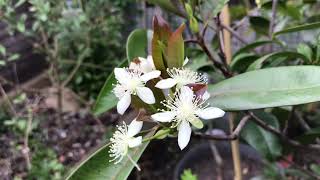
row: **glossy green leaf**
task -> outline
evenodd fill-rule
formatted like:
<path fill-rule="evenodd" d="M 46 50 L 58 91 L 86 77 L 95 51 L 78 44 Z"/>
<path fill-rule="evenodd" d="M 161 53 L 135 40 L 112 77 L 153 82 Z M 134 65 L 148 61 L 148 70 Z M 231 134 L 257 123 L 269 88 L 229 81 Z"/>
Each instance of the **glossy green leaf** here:
<path fill-rule="evenodd" d="M 192 173 L 191 169 L 184 169 L 183 173 L 180 175 L 181 180 L 198 180 L 198 176 Z"/>
<path fill-rule="evenodd" d="M 313 142 L 316 138 L 320 138 L 320 127 L 316 128 L 311 129 L 304 134 L 296 138 L 298 140 L 302 143 L 304 144 L 313 143 Z"/>
<path fill-rule="evenodd" d="M 287 60 L 287 57 L 276 57 L 276 58 L 271 61 L 270 61 L 264 65 L 263 64 L 263 68 L 265 68 L 278 67 L 282 65 L 280 64 Z"/>
<path fill-rule="evenodd" d="M 0 43 L 0 54 L 3 56 L 7 55 L 6 54 L 6 48 L 2 45 Z"/>
<path fill-rule="evenodd" d="M 302 16 L 302 12 L 299 7 L 296 6 L 292 4 L 288 3 L 286 3 L 286 6 L 281 9 L 283 9 L 282 11 L 285 15 L 285 13 L 289 16 L 296 20 L 300 20 Z"/>
<path fill-rule="evenodd" d="M 25 24 L 24 23 L 26 22 L 20 21 L 19 21 L 16 26 L 17 30 L 22 33 L 24 33 L 26 29 Z"/>
<path fill-rule="evenodd" d="M 316 61 L 319 62 L 320 60 L 320 34 L 317 38 L 316 45 Z"/>
<path fill-rule="evenodd" d="M 230 67 L 232 71 L 242 72 L 246 71 L 246 70 L 250 64 L 251 64 L 256 60 L 260 57 L 259 56 L 252 53 L 241 53 L 243 54 L 239 54 L 233 58 L 231 62 Z"/>
<path fill-rule="evenodd" d="M 311 164 L 310 169 L 319 176 L 320 176 L 320 165 L 318 164 Z"/>
<path fill-rule="evenodd" d="M 108 152 L 109 150 L 109 142 L 107 144 L 98 149 L 87 158 L 83 161 L 74 169 L 69 174 L 66 179 L 69 180 L 126 180 L 130 173 L 134 167 L 133 163 L 125 156 L 122 161 L 117 164 L 112 163 L 114 162 L 109 162 L 111 159 Z M 144 143 L 138 147 L 130 149 L 128 153 L 133 160 L 137 162 L 144 151 L 148 144 L 149 143 Z M 150 137 L 154 132 L 151 133 L 146 137 Z"/>
<path fill-rule="evenodd" d="M 251 121 L 249 121 L 241 132 L 241 137 L 249 144 L 253 147 L 261 154 L 266 158 L 270 160 L 274 160 L 279 156 L 281 155 L 282 147 L 278 138 L 278 137 L 260 127 Z M 261 119 L 270 125 L 276 128 L 280 128 L 276 117 L 263 111 L 257 111 L 253 113 Z"/>
<path fill-rule="evenodd" d="M 308 23 L 319 22 L 320 20 L 320 15 L 318 14 L 311 16 L 306 18 L 306 23 Z"/>
<path fill-rule="evenodd" d="M 268 44 L 275 43 L 279 43 L 275 41 L 266 40 L 262 40 L 264 41 L 258 41 L 247 45 L 238 50 L 234 55 L 234 57 L 242 53 L 247 52 L 256 48 L 260 46 L 262 46 Z"/>
<path fill-rule="evenodd" d="M 97 98 L 96 103 L 93 109 L 93 113 L 96 115 L 102 114 L 103 113 L 115 107 L 118 101 L 117 97 L 113 94 L 112 89 L 113 91 L 113 84 L 115 84 L 117 82 L 114 76 L 114 75 L 113 71 L 108 77 Z M 124 60 L 119 66 L 120 67 L 124 67 L 128 65 L 128 61 Z"/>
<path fill-rule="evenodd" d="M 193 11 L 191 5 L 189 3 L 185 3 L 185 8 L 189 19 L 193 17 Z"/>
<path fill-rule="evenodd" d="M 190 18 L 189 22 L 190 26 L 190 30 L 191 29 L 193 33 L 198 33 L 199 31 L 199 25 L 197 19 L 195 17 L 191 17 L 193 18 Z"/>
<path fill-rule="evenodd" d="M 301 31 L 315 29 L 320 28 L 320 22 L 314 22 L 316 23 L 305 24 L 293 27 L 288 28 L 274 33 L 273 36 L 277 36 L 281 34 L 296 32 Z"/>
<path fill-rule="evenodd" d="M 218 0 L 218 1 L 215 7 L 212 12 L 213 17 L 215 17 L 219 14 L 217 13 L 220 13 L 225 5 L 226 4 L 230 1 L 228 0 Z"/>
<path fill-rule="evenodd" d="M 209 85 L 209 91 L 211 95 L 209 101 L 211 105 L 228 111 L 232 111 L 254 109 L 284 106 L 302 104 L 313 102 L 320 101 L 320 67 L 316 66 L 290 66 L 286 67 L 269 68 L 260 70 L 247 72 L 225 80 L 213 85 Z"/>
<path fill-rule="evenodd" d="M 206 55 L 205 54 L 201 54 L 193 58 L 187 63 L 185 67 L 186 67 L 194 71 L 196 71 L 201 68 L 205 66 L 208 66 L 213 64 L 209 61 L 208 60 Z"/>
<path fill-rule="evenodd" d="M 147 35 L 147 30 L 143 29 L 135 29 L 137 30 L 132 31 L 128 37 L 126 45 L 126 52 L 128 61 L 131 62 L 134 58 L 141 57 L 147 57 L 147 48 L 148 44 Z"/>
<path fill-rule="evenodd" d="M 306 58 L 307 56 L 308 61 L 311 62 L 312 60 L 312 49 L 307 45 L 302 43 L 300 44 L 299 44 L 297 48 L 297 52 L 305 56 Z"/>
<path fill-rule="evenodd" d="M 269 54 L 266 55 L 258 59 L 248 67 L 247 71 L 251 71 L 255 70 L 260 69 L 267 60 L 275 60 L 282 57 L 297 59 L 298 58 L 302 59 L 307 62 L 308 62 L 308 58 L 302 54 L 295 52 L 283 51 L 285 52 L 277 52 Z"/>
<path fill-rule="evenodd" d="M 161 129 L 155 133 L 154 137 L 156 137 L 156 139 L 163 139 L 167 137 L 170 133 L 170 129 Z"/>
<path fill-rule="evenodd" d="M 8 61 L 14 61 L 18 59 L 19 57 L 20 59 L 20 55 L 15 53 L 16 54 L 12 54 L 12 55 L 8 57 Z"/>
<path fill-rule="evenodd" d="M 15 8 L 19 7 L 27 1 L 25 0 L 20 0 L 16 2 L 14 6 Z"/>
<path fill-rule="evenodd" d="M 299 20 L 302 16 L 301 14 L 299 5 L 295 3 L 287 3 L 284 1 L 278 1 L 277 6 L 277 14 L 287 17 L 291 17 L 294 20 Z M 267 10 L 272 11 L 272 0 L 263 5 L 263 8 Z"/>
<path fill-rule="evenodd" d="M 246 7 L 243 6 L 239 4 L 237 5 L 235 5 L 229 6 L 229 9 L 231 18 L 231 22 L 238 21 L 236 20 L 241 20 L 243 18 L 247 15 Z"/>
<path fill-rule="evenodd" d="M 257 33 L 261 34 L 268 35 L 269 24 L 270 24 L 269 20 L 263 17 L 259 16 L 251 16 L 249 19 L 251 26 Z"/>

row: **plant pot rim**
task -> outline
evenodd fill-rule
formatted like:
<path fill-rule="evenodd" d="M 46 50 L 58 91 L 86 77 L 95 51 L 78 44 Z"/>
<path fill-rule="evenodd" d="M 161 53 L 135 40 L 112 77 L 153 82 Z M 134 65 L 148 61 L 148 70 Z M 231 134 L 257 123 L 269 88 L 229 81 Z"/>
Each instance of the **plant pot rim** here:
<path fill-rule="evenodd" d="M 189 165 L 201 159 L 203 159 L 207 158 L 207 154 L 211 153 L 211 150 L 209 142 L 204 142 L 195 145 L 186 152 L 175 167 L 173 176 L 173 180 L 180 180 L 180 177 L 183 172 L 188 166 Z M 262 158 L 257 151 L 248 145 L 240 143 L 239 145 L 240 155 L 242 157 L 246 157 L 246 158 L 254 161 L 255 162 L 261 162 L 262 164 Z M 222 157 L 228 155 L 226 154 L 231 154 L 231 147 L 230 142 L 222 141 L 217 141 L 219 142 L 215 142 L 216 147 L 221 155 Z M 198 154 L 202 154 L 201 156 Z"/>

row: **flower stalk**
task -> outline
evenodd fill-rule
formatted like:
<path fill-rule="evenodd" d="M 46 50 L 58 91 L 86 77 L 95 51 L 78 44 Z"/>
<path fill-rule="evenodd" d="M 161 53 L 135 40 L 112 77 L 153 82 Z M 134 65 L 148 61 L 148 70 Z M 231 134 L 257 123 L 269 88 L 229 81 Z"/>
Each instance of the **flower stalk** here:
<path fill-rule="evenodd" d="M 146 142 L 150 141 L 154 139 L 156 139 L 162 136 L 170 133 L 171 129 L 168 129 L 164 130 L 160 133 L 154 135 L 154 136 L 147 138 L 143 139 L 142 141 L 143 143 Z"/>

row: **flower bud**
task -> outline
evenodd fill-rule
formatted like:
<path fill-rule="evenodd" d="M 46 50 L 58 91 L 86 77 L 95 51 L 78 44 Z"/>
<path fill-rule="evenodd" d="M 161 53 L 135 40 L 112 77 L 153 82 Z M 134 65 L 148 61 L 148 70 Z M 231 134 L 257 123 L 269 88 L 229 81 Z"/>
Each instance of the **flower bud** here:
<path fill-rule="evenodd" d="M 198 22 L 195 17 L 191 17 L 193 18 L 190 18 L 189 23 L 190 21 L 190 27 L 193 33 L 198 33 L 199 31 L 199 27 Z"/>

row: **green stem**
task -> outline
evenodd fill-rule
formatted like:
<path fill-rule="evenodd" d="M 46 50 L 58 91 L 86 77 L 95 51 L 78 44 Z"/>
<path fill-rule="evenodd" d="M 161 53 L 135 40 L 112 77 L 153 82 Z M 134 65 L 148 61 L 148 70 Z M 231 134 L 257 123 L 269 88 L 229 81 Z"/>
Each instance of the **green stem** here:
<path fill-rule="evenodd" d="M 151 137 L 143 139 L 142 141 L 143 143 L 146 142 L 150 141 L 157 138 L 169 133 L 171 130 L 172 129 L 167 129 L 162 132 Z"/>
<path fill-rule="evenodd" d="M 149 106 L 153 112 L 154 113 L 158 112 L 157 108 L 153 105 L 151 104 L 149 104 Z"/>
<path fill-rule="evenodd" d="M 142 171 L 141 170 L 138 164 L 137 165 L 137 161 L 136 163 L 128 153 L 127 156 L 129 160 L 130 160 L 132 164 L 136 167 L 138 171 Z"/>

